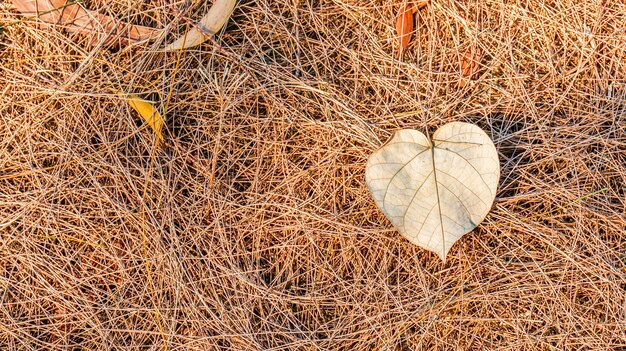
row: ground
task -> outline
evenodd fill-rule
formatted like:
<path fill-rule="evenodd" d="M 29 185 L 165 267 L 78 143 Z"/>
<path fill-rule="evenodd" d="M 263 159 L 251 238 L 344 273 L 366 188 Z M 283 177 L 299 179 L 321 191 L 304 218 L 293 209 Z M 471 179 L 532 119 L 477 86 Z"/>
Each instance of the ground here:
<path fill-rule="evenodd" d="M 88 45 L 88 39 L 59 28 L 39 29 L 34 19 L 12 24 L 0 33 L 0 348 L 14 350 L 447 350 L 451 349 L 546 350 L 626 349 L 626 8 L 624 1 L 532 0 L 434 0 L 417 14 L 416 33 L 402 58 L 398 60 L 394 18 L 403 1 L 240 1 L 227 27 L 211 42 L 185 52 L 163 53 L 158 48 L 186 30 L 182 12 L 197 21 L 212 2 L 92 0 L 83 5 L 125 21 L 167 30 L 165 39 L 119 49 Z M 430 133 L 451 120 L 478 124 L 495 141 L 502 173 L 494 206 L 484 222 L 454 245 L 445 262 L 399 235 L 373 202 L 363 178 L 366 159 L 398 129 L 411 128 Z M 154 134 L 111 88 L 132 92 L 155 102 L 166 117 L 165 142 L 156 148 Z M 459 57 L 469 48 L 484 53 L 476 79 L 461 87 Z M 2 24 L 22 19 L 14 10 L 2 3 L 0 18 Z"/>

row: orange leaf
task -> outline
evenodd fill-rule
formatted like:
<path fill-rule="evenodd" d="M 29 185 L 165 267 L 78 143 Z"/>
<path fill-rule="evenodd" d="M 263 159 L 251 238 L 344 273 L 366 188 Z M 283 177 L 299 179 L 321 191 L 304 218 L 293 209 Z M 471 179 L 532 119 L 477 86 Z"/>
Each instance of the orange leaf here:
<path fill-rule="evenodd" d="M 461 78 L 459 84 L 462 87 L 466 86 L 470 80 L 475 80 L 478 76 L 478 72 L 480 69 L 480 61 L 482 58 L 482 54 L 479 48 L 474 49 L 469 49 L 464 52 L 459 58 L 460 64 Z"/>
<path fill-rule="evenodd" d="M 412 11 L 414 14 L 428 5 L 429 1 L 430 0 L 423 0 L 417 3 L 413 4 L 413 9 Z"/>
<path fill-rule="evenodd" d="M 70 3 L 65 0 L 10 0 L 23 16 L 34 16 L 44 22 L 41 26 L 45 28 L 55 26 L 60 26 L 71 32 L 79 33 L 91 36 L 90 43 L 95 44 L 103 40 L 105 46 L 113 46 L 117 44 L 125 44 L 142 41 L 154 38 L 159 34 L 158 30 L 147 27 L 133 25 L 96 12 L 85 9 L 78 3 Z"/>
<path fill-rule="evenodd" d="M 217 33 L 226 23 L 229 19 L 238 1 L 236 0 L 216 0 L 206 14 L 202 18 L 198 26 L 196 27 L 192 27 L 189 31 L 172 43 L 166 46 L 164 51 L 169 51 L 180 50 L 186 48 L 190 48 L 201 44 L 210 38 L 209 37 Z"/>
<path fill-rule="evenodd" d="M 399 47 L 399 57 L 401 57 L 404 51 L 408 46 L 410 42 L 414 28 L 413 5 L 405 4 L 401 9 L 396 19 L 396 31 L 399 37 L 400 44 Z"/>

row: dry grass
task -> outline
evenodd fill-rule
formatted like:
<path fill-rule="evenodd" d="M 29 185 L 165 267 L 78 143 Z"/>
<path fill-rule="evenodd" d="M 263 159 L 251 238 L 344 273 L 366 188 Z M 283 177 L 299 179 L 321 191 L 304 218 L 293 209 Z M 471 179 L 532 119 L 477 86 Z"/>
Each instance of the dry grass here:
<path fill-rule="evenodd" d="M 59 31 L 39 30 L 31 21 L 10 26 L 0 34 L 0 349 L 136 350 L 394 350 L 494 349 L 503 350 L 601 350 L 626 348 L 626 5 L 623 1 L 535 0 L 437 0 L 419 15 L 417 34 L 402 62 L 394 58 L 393 24 L 398 1 L 256 1 L 242 1 L 219 41 L 221 50 L 210 44 L 181 54 L 158 53 L 159 43 L 121 52 L 84 46 L 85 39 Z M 364 182 L 364 165 L 369 154 L 398 128 L 435 129 L 448 121 L 476 122 L 492 136 L 501 155 L 502 176 L 495 205 L 484 223 L 454 246 L 445 265 L 434 255 L 412 245 L 395 232 L 370 198 Z M 183 29 L 175 9 L 185 12 L 184 2 L 93 0 L 87 6 L 134 23 L 162 28 L 171 22 L 169 38 Z M 121 99 L 109 93 L 111 87 L 141 93 L 167 106 L 167 147 L 153 153 L 154 136 Z M 460 89 L 457 55 L 473 45 L 485 54 L 479 79 Z M 191 1 L 190 18 L 199 18 L 211 2 Z M 0 11 L 3 23 L 20 18 L 5 5 Z"/>

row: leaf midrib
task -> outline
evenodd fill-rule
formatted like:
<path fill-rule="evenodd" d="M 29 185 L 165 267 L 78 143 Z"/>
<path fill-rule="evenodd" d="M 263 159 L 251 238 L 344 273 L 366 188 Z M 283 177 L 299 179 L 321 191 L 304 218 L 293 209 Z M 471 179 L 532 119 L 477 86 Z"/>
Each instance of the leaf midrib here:
<path fill-rule="evenodd" d="M 435 161 L 435 155 L 434 153 L 435 149 L 434 142 L 431 146 L 431 157 L 432 171 L 434 179 L 437 201 L 438 212 L 440 221 L 441 234 L 442 244 L 442 257 L 445 257 L 445 251 L 446 253 L 445 247 L 446 243 L 445 242 L 444 225 L 442 216 L 441 205 L 439 190 L 437 176 Z"/>

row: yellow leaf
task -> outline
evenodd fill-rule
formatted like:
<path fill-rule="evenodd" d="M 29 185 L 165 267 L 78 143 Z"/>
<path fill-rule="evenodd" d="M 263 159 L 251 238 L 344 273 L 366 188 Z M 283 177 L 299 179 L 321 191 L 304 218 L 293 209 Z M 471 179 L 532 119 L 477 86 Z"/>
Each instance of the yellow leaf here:
<path fill-rule="evenodd" d="M 164 120 L 162 116 L 152 102 L 142 99 L 136 95 L 132 94 L 127 94 L 120 91 L 116 89 L 112 89 L 115 93 L 123 97 L 132 108 L 139 113 L 142 117 L 154 131 L 157 135 L 159 141 L 163 141 L 162 129 L 164 125 Z"/>

